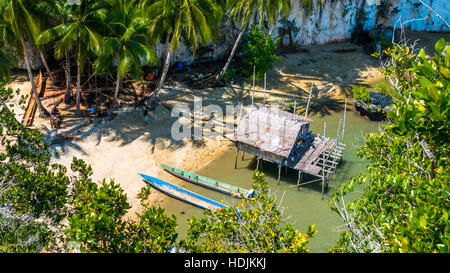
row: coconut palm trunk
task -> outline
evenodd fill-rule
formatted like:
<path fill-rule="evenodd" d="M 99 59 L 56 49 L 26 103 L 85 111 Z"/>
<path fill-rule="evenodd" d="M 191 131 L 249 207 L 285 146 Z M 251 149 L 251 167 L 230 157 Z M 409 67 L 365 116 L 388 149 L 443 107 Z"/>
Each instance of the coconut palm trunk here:
<path fill-rule="evenodd" d="M 225 72 L 226 72 L 229 66 L 230 65 L 233 58 L 237 49 L 239 43 L 244 33 L 244 30 L 240 30 L 242 31 L 240 32 L 233 47 L 229 57 L 222 71 L 216 76 L 216 80 L 220 80 L 223 76 Z"/>
<path fill-rule="evenodd" d="M 155 101 L 159 92 L 161 89 L 163 85 L 168 72 L 171 57 L 173 52 L 171 47 L 170 46 L 170 39 L 169 34 L 166 39 L 166 45 L 167 51 L 166 58 L 164 64 L 162 73 L 157 88 L 154 92 L 150 98 L 148 105 L 152 105 Z"/>
<path fill-rule="evenodd" d="M 81 52 L 80 46 L 79 44 L 78 53 L 77 72 L 77 79 L 76 98 L 76 115 L 80 115 L 81 113 L 80 107 L 81 93 Z"/>
<path fill-rule="evenodd" d="M 44 108 L 41 102 L 39 95 L 37 91 L 37 88 L 34 81 L 34 76 L 33 76 L 30 64 L 28 52 L 27 51 L 25 39 L 21 35 L 20 40 L 23 48 L 24 58 L 28 74 L 28 75 L 35 98 L 39 111 L 39 113 L 44 115 L 49 116 L 49 115 L 48 111 Z"/>
<path fill-rule="evenodd" d="M 38 50 L 42 61 L 47 72 L 52 83 L 55 84 L 56 84 L 56 80 L 51 72 L 51 71 L 44 55 L 42 51 L 40 50 Z"/>
<path fill-rule="evenodd" d="M 113 102 L 113 105 L 114 107 L 117 106 L 118 99 L 118 95 L 122 85 L 122 80 L 121 75 L 120 77 L 118 72 L 117 74 L 116 85 L 115 90 Z"/>
<path fill-rule="evenodd" d="M 68 54 L 66 54 L 66 66 L 65 70 L 66 76 L 66 86 L 67 90 L 71 93 L 71 77 L 70 64 L 70 60 Z"/>

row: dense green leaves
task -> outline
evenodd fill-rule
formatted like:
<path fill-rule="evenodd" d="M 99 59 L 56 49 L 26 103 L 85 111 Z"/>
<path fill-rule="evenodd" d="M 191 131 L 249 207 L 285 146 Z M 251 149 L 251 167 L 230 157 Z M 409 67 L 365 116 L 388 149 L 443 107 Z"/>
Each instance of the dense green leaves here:
<path fill-rule="evenodd" d="M 450 208 L 449 197 L 450 165 L 449 155 L 450 151 L 449 142 L 450 131 L 449 126 L 449 114 L 450 78 L 446 76 L 446 71 L 450 68 L 449 53 L 443 57 L 442 53 L 447 43 L 442 39 L 435 44 L 436 53 L 429 59 L 422 48 L 417 55 L 410 52 L 410 48 L 406 46 L 395 46 L 385 51 L 390 60 L 383 72 L 393 84 L 388 93 L 394 100 L 394 110 L 388 113 L 390 122 L 386 124 L 380 133 L 365 135 L 365 146 L 358 148 L 357 155 L 370 161 L 366 174 L 358 175 L 338 189 L 334 199 L 333 209 L 342 215 L 348 228 L 343 234 L 334 251 L 345 252 L 449 252 L 450 238 L 448 212 Z M 355 183 L 363 184 L 362 196 L 347 204 L 338 205 L 338 201 L 343 201 L 342 197 Z"/>
<path fill-rule="evenodd" d="M 255 67 L 255 77 L 257 81 L 263 79 L 264 75 L 268 70 L 272 68 L 274 61 L 280 61 L 279 57 L 274 54 L 275 49 L 276 50 L 279 39 L 273 41 L 270 35 L 265 35 L 262 31 L 254 29 L 249 35 L 246 42 L 243 46 L 242 52 L 244 53 L 243 71 L 245 75 L 250 76 L 253 74 L 253 70 Z"/>
<path fill-rule="evenodd" d="M 250 200 L 243 200 L 241 204 L 235 205 L 228 209 L 224 209 L 214 212 L 206 211 L 204 217 L 200 218 L 194 217 L 188 220 L 189 230 L 187 239 L 181 242 L 181 247 L 186 250 L 193 252 L 212 252 L 216 253 L 231 252 L 261 253 L 292 252 L 296 253 L 309 251 L 306 247 L 308 241 L 316 232 L 313 225 L 308 230 L 306 234 L 301 233 L 294 228 L 290 224 L 283 221 L 279 206 L 271 196 L 268 191 L 268 187 L 261 172 L 256 171 L 254 175 L 254 183 L 252 187 L 257 195 Z"/>
<path fill-rule="evenodd" d="M 66 206 L 68 198 L 68 189 L 69 179 L 65 175 L 66 169 L 62 166 L 55 164 L 50 164 L 51 157 L 46 145 L 42 141 L 41 133 L 26 128 L 15 119 L 13 110 L 8 108 L 9 100 L 12 96 L 13 90 L 0 88 L 0 136 L 1 142 L 0 165 L 0 244 L 2 249 L 9 252 L 24 251 L 39 251 L 50 243 L 53 233 L 52 229 L 58 225 L 66 215 Z M 24 99 L 19 100 L 22 104 Z"/>
<path fill-rule="evenodd" d="M 367 87 L 365 86 L 359 85 L 361 86 L 353 86 L 352 88 L 353 98 L 356 99 L 360 100 L 364 102 L 369 102 L 370 99 L 369 94 L 367 90 Z"/>

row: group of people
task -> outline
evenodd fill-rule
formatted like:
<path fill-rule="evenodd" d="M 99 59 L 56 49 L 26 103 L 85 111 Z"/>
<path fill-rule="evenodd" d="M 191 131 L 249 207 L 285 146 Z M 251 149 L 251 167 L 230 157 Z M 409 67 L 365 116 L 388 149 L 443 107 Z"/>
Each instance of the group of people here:
<path fill-rule="evenodd" d="M 52 128 L 57 128 L 60 126 L 61 122 L 61 116 L 56 104 L 54 104 L 51 111 L 51 124 Z M 145 105 L 143 113 L 144 121 L 146 125 L 149 123 L 149 115 L 150 109 L 147 105 L 146 107 Z M 70 90 L 67 90 L 66 94 L 64 96 L 63 102 L 67 104 L 70 103 L 71 99 L 71 94 Z M 99 117 L 104 117 L 109 115 L 108 110 L 103 110 L 105 111 L 99 111 L 98 114 Z M 95 113 L 95 112 L 92 106 L 88 109 L 93 113 Z"/>
<path fill-rule="evenodd" d="M 61 115 L 57 107 L 56 103 L 55 103 L 52 108 L 51 111 L 51 120 L 50 120 L 52 129 L 53 128 L 58 128 L 60 125 L 62 121 Z M 70 103 L 72 99 L 72 95 L 70 90 L 68 89 L 65 94 L 63 100 L 63 101 L 65 104 L 69 104 Z"/>

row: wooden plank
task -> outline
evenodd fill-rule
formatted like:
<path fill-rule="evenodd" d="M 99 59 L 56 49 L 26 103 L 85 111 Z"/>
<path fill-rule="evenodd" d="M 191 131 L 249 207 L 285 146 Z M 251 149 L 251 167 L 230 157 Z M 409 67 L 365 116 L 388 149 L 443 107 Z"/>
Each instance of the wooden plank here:
<path fill-rule="evenodd" d="M 321 170 L 324 171 L 328 173 L 333 174 L 333 172 L 325 169 Z"/>
<path fill-rule="evenodd" d="M 37 105 L 36 98 L 35 98 L 33 90 L 31 88 L 30 95 L 30 99 L 28 103 L 27 108 L 23 117 L 22 124 L 26 126 L 31 126 L 34 120 L 35 112 L 36 114 Z M 44 88 L 45 90 L 45 86 L 43 86 L 44 81 L 42 76 L 42 72 L 41 70 L 38 76 L 38 77 L 34 79 L 35 85 L 38 90 L 37 90 L 40 97 L 43 93 Z"/>
<path fill-rule="evenodd" d="M 299 163 L 304 163 L 309 164 L 317 158 L 321 153 L 326 144 L 327 143 L 331 140 L 329 139 L 328 139 L 323 142 L 322 142 L 320 146 L 315 149 L 311 147 L 310 150 L 312 149 L 314 151 L 307 157 L 303 156 Z"/>

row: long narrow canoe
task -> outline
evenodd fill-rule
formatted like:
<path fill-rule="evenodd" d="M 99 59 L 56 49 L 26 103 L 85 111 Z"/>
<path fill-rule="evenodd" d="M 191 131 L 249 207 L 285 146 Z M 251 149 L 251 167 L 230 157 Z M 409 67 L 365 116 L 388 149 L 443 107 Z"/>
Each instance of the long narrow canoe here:
<path fill-rule="evenodd" d="M 205 197 L 198 194 L 172 184 L 154 177 L 139 173 L 139 174 L 144 180 L 146 182 L 158 190 L 172 197 L 193 205 L 197 206 L 201 208 L 206 209 L 213 211 L 219 210 L 225 208 L 230 208 L 223 204 Z"/>
<path fill-rule="evenodd" d="M 192 183 L 198 185 L 226 194 L 239 198 L 241 198 L 249 200 L 252 193 L 248 190 L 206 177 L 178 169 L 167 165 L 161 164 L 162 167 L 168 172 L 175 176 L 184 180 Z"/>

